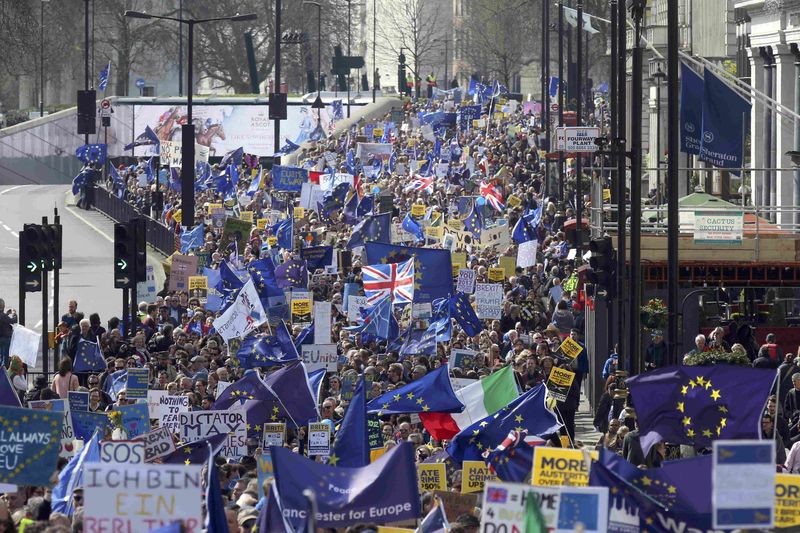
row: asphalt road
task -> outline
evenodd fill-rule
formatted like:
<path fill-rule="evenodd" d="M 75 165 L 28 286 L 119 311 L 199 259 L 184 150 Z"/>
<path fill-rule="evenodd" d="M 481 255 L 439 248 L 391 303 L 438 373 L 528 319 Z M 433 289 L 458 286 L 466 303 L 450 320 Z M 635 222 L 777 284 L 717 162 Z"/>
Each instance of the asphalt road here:
<path fill-rule="evenodd" d="M 75 299 L 78 303 L 78 310 L 88 317 L 91 312 L 99 312 L 103 325 L 112 316 L 119 316 L 122 308 L 122 291 L 113 288 L 113 222 L 98 212 L 81 210 L 72 205 L 65 205 L 66 193 L 70 187 L 61 185 L 0 186 L 0 277 L 0 297 L 6 301 L 6 308 L 19 309 L 18 274 L 19 235 L 25 223 L 41 223 L 42 217 L 47 215 L 49 222 L 53 221 L 54 207 L 58 208 L 63 230 L 63 267 L 60 273 L 59 317 L 66 312 L 68 300 Z M 42 292 L 27 293 L 25 326 L 42 333 Z M 48 300 L 49 329 L 53 331 L 53 273 L 49 277 Z M 37 365 L 37 370 L 41 368 L 41 358 Z"/>

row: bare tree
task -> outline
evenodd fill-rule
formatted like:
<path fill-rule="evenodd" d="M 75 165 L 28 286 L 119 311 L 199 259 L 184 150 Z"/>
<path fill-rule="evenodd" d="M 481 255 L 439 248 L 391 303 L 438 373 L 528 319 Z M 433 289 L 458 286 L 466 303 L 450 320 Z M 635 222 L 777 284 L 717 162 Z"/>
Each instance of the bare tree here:
<path fill-rule="evenodd" d="M 416 93 L 419 97 L 419 82 L 422 76 L 421 70 L 428 55 L 438 48 L 437 37 L 442 34 L 443 28 L 439 27 L 439 11 L 435 3 L 428 0 L 381 0 L 380 7 L 380 21 L 378 27 L 385 46 L 384 53 L 390 53 L 395 59 L 403 51 L 409 59 L 408 65 L 417 84 Z"/>

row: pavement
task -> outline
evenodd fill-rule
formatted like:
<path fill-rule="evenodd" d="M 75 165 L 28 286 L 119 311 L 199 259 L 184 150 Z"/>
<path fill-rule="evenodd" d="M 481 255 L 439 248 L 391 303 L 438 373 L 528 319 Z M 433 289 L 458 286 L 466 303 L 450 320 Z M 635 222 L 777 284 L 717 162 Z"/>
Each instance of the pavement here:
<path fill-rule="evenodd" d="M 87 316 L 94 312 L 99 313 L 103 325 L 111 316 L 122 316 L 122 292 L 113 288 L 113 221 L 98 211 L 85 211 L 74 206 L 68 185 L 16 185 L 0 187 L 0 273 L 0 297 L 6 301 L 6 308 L 20 309 L 18 283 L 19 235 L 25 223 L 41 223 L 43 215 L 52 223 L 55 206 L 61 218 L 63 240 L 58 309 L 57 316 L 65 314 L 70 298 L 78 301 L 78 310 Z M 42 293 L 27 293 L 25 326 L 40 333 L 42 329 Z M 53 273 L 49 274 L 48 301 L 49 330 L 53 331 Z M 157 264 L 156 273 L 157 283 L 164 278 L 159 260 L 164 258 L 148 252 L 148 264 Z M 35 370 L 41 370 L 41 360 L 38 360 Z"/>
<path fill-rule="evenodd" d="M 595 444 L 600 440 L 601 433 L 595 430 L 593 426 L 593 420 L 594 416 L 586 396 L 582 394 L 582 398 L 575 419 L 575 427 L 576 441 L 580 441 L 586 446 L 593 449 Z"/>

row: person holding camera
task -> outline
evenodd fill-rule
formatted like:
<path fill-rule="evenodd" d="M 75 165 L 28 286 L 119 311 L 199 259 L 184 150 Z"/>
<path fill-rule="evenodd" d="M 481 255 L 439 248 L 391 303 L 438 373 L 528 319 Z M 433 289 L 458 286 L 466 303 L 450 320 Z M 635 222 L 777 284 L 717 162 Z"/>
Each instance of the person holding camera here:
<path fill-rule="evenodd" d="M 0 299 L 0 360 L 5 368 L 9 362 L 9 353 L 13 329 L 12 325 L 17 323 L 17 312 L 13 309 L 5 310 L 5 304 L 4 300 Z"/>

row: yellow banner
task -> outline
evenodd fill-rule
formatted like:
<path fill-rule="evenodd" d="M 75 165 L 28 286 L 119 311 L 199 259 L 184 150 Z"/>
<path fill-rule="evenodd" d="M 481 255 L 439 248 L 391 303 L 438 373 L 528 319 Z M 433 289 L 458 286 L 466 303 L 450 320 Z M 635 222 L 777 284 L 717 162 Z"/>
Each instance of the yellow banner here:
<path fill-rule="evenodd" d="M 438 490 L 447 490 L 446 465 L 443 463 L 422 463 L 418 465 L 418 474 L 419 488 L 420 492 L 424 492 Z"/>
<path fill-rule="evenodd" d="M 416 204 L 416 203 L 411 205 L 411 212 L 412 216 L 417 217 L 423 217 L 425 214 L 426 210 L 426 206 L 422 204 Z"/>
<path fill-rule="evenodd" d="M 444 228 L 440 226 L 431 227 L 429 226 L 425 228 L 425 234 L 429 237 L 435 239 L 442 239 L 444 234 Z"/>
<path fill-rule="evenodd" d="M 584 348 L 570 337 L 567 337 L 560 346 L 561 351 L 564 356 L 570 359 L 573 359 L 579 355 Z"/>
<path fill-rule="evenodd" d="M 303 219 L 305 216 L 305 208 L 301 207 L 295 207 L 294 210 L 294 219 Z"/>
<path fill-rule="evenodd" d="M 278 242 L 278 241 L 277 237 L 271 236 L 269 237 L 267 237 L 267 242 L 269 246 L 269 247 L 273 247 L 277 246 Z"/>
<path fill-rule="evenodd" d="M 506 279 L 515 275 L 516 263 L 516 257 L 506 256 L 501 256 L 498 261 L 499 265 L 504 270 Z"/>
<path fill-rule="evenodd" d="M 224 207 L 222 203 L 211 203 L 207 204 L 207 213 L 210 215 L 212 213 L 212 209 L 218 208 L 222 208 Z"/>
<path fill-rule="evenodd" d="M 463 465 L 462 488 L 461 492 L 465 493 L 482 492 L 486 481 L 492 481 L 497 479 L 496 475 L 491 474 L 489 468 L 484 461 L 464 461 Z"/>
<path fill-rule="evenodd" d="M 252 224 L 254 219 L 254 215 L 253 211 L 242 211 L 241 210 L 239 219 L 245 222 L 249 222 Z"/>
<path fill-rule="evenodd" d="M 794 474 L 776 474 L 776 489 L 775 494 L 776 498 L 775 509 L 775 526 L 783 528 L 796 526 L 800 526 L 800 475 Z"/>
<path fill-rule="evenodd" d="M 507 204 L 511 206 L 512 207 L 516 207 L 522 204 L 522 199 L 514 195 L 510 195 L 507 199 Z"/>
<path fill-rule="evenodd" d="M 500 282 L 504 281 L 505 277 L 505 270 L 502 268 L 496 267 L 498 268 L 488 268 L 488 280 L 494 282 Z"/>
<path fill-rule="evenodd" d="M 575 377 L 575 373 L 568 370 L 562 369 L 558 367 L 553 367 L 549 377 L 549 381 L 557 385 L 566 387 L 570 387 Z"/>
<path fill-rule="evenodd" d="M 208 278 L 205 276 L 189 276 L 188 279 L 189 289 L 208 289 Z"/>
<path fill-rule="evenodd" d="M 466 268 L 467 260 L 466 253 L 462 252 L 455 252 L 451 254 L 451 261 L 453 265 L 458 265 L 462 268 Z"/>
<path fill-rule="evenodd" d="M 257 219 L 256 224 L 257 228 L 261 230 L 265 229 L 268 223 L 268 219 L 264 218 L 259 218 L 261 219 Z"/>
<path fill-rule="evenodd" d="M 588 486 L 589 478 L 589 470 L 584 460 L 583 451 L 574 449 L 552 448 L 537 446 L 534 450 L 534 456 L 532 468 L 532 484 L 542 486 Z M 592 451 L 590 455 L 593 460 L 597 460 L 598 452 Z"/>
<path fill-rule="evenodd" d="M 291 301 L 291 311 L 292 315 L 299 316 L 305 316 L 311 314 L 311 299 L 296 299 Z"/>

